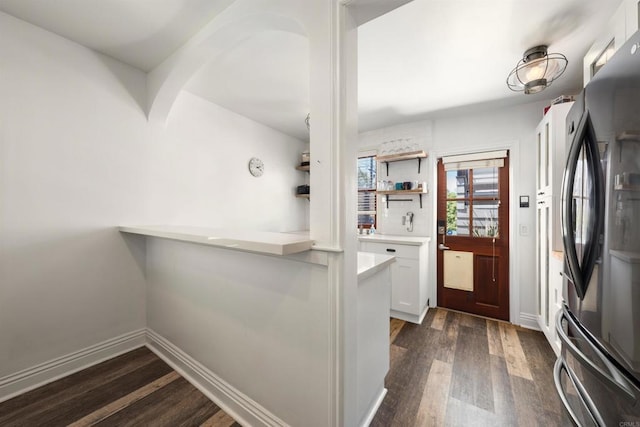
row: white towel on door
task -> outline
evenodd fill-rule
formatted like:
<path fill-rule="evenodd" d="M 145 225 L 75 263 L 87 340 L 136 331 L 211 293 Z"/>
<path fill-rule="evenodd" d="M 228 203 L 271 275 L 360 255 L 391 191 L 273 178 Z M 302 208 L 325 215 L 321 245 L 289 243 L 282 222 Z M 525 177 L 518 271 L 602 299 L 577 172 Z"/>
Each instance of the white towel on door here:
<path fill-rule="evenodd" d="M 444 265 L 444 287 L 449 288 L 473 292 L 473 252 L 446 250 L 448 251 L 444 251 L 444 257 L 443 261 Z"/>

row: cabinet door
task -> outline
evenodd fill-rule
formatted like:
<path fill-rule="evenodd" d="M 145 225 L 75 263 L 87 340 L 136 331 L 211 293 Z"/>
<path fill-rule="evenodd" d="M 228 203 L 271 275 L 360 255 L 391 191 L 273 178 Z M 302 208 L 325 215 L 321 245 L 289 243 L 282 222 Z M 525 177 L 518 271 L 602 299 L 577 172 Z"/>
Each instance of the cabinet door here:
<path fill-rule="evenodd" d="M 560 350 L 561 344 L 554 325 L 554 321 L 558 312 L 562 307 L 562 277 L 561 273 L 563 266 L 563 259 L 557 255 L 550 256 L 549 273 L 549 290 L 548 301 L 550 321 L 550 325 L 548 339 L 554 351 L 558 354 Z"/>
<path fill-rule="evenodd" d="M 568 143 L 566 132 L 566 117 L 573 103 L 573 101 L 559 104 L 552 105 L 536 129 L 537 164 L 536 189 L 536 196 L 538 199 L 553 195 L 559 195 L 561 186 L 563 171 L 566 164 L 567 143 Z"/>
<path fill-rule="evenodd" d="M 541 198 L 550 193 L 551 170 L 550 172 L 551 154 L 550 141 L 551 123 L 547 115 L 536 128 L 537 163 L 537 198 Z M 549 110 L 548 115 L 553 114 Z"/>
<path fill-rule="evenodd" d="M 419 315 L 419 289 L 418 285 L 419 277 L 419 264 L 418 260 L 414 260 L 402 258 L 396 258 L 396 262 L 391 265 L 392 278 L 391 295 L 391 309 L 402 312 Z"/>
<path fill-rule="evenodd" d="M 614 14 L 607 23 L 603 26 L 600 34 L 592 45 L 583 59 L 583 81 L 585 87 L 593 76 L 624 43 L 627 38 L 626 29 L 627 19 L 626 8 L 632 11 L 634 6 L 632 0 L 624 0 L 620 5 Z M 631 13 L 629 19 L 633 20 L 633 13 Z M 637 17 L 637 8 L 635 13 Z M 635 8 L 638 7 L 636 2 Z"/>
<path fill-rule="evenodd" d="M 546 334 L 553 323 L 550 314 L 550 308 L 548 303 L 549 297 L 549 243 L 550 207 L 549 198 L 537 201 L 537 215 L 536 219 L 537 225 L 537 252 L 536 261 L 537 283 L 538 323 L 540 327 Z"/>

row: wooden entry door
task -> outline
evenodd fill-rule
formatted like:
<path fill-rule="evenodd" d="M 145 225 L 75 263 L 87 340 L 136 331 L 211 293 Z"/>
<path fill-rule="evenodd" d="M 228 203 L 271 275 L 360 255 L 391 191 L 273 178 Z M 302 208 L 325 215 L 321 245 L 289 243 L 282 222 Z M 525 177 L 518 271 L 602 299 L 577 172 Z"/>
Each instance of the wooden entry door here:
<path fill-rule="evenodd" d="M 498 319 L 509 320 L 509 203 L 508 151 L 506 159 L 481 162 L 471 162 L 447 163 L 447 171 L 441 158 L 438 162 L 438 183 L 437 206 L 438 233 L 437 270 L 437 298 L 439 306 Z"/>

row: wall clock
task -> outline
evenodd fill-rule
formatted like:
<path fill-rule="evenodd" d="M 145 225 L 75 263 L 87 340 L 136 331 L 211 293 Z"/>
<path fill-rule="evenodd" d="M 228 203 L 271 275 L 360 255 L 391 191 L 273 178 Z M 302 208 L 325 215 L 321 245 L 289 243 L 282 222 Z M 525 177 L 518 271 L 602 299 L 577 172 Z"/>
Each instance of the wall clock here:
<path fill-rule="evenodd" d="M 248 165 L 250 173 L 255 177 L 260 177 L 264 172 L 264 163 L 258 158 L 253 157 L 255 158 L 251 158 Z"/>

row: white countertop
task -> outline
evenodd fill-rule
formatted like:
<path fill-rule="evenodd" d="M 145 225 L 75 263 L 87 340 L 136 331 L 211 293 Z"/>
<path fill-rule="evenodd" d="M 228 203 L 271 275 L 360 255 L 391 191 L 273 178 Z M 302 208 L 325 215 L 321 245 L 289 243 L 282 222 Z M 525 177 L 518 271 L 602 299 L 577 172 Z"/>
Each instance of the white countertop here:
<path fill-rule="evenodd" d="M 300 233 L 285 233 L 244 230 L 229 230 L 212 228 L 188 226 L 154 225 L 144 226 L 122 226 L 118 228 L 120 232 L 164 238 L 242 251 L 275 255 L 287 255 L 306 251 L 311 249 L 313 243 L 308 234 Z"/>
<path fill-rule="evenodd" d="M 395 261 L 395 257 L 390 255 L 379 254 L 367 252 L 357 252 L 357 268 L 358 280 L 362 280 L 373 275 L 374 274 L 383 269 Z"/>
<path fill-rule="evenodd" d="M 430 242 L 431 238 L 430 237 L 408 236 L 397 235 L 377 234 L 370 235 L 358 235 L 358 239 L 361 241 L 366 241 L 386 243 L 397 244 L 402 244 L 419 246 L 424 244 Z"/>

